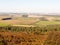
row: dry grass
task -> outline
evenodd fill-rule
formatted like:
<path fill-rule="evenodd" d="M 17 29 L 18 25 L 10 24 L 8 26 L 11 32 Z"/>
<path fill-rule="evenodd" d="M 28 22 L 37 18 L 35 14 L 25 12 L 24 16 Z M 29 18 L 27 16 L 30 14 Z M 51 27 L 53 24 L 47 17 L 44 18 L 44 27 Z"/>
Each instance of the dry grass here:
<path fill-rule="evenodd" d="M 17 45 L 31 45 L 29 44 L 34 45 L 42 45 L 45 39 L 46 39 L 46 35 L 35 35 L 34 33 L 28 34 L 25 32 L 11 32 L 7 31 L 9 32 L 3 31 L 5 32 L 0 32 L 0 38 L 1 40 L 5 40 L 7 44 L 8 45 L 12 45 L 10 44 Z M 3 43 L 3 42 L 2 41 L 2 43 Z"/>

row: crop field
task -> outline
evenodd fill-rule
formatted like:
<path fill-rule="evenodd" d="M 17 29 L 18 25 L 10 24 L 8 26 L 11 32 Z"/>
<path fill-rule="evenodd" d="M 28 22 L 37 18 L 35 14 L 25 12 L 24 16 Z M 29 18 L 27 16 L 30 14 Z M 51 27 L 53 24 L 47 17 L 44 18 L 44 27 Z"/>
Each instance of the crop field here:
<path fill-rule="evenodd" d="M 38 26 L 44 26 L 49 25 L 60 24 L 60 21 L 40 21 L 35 24 Z"/>
<path fill-rule="evenodd" d="M 24 26 L 22 25 L 27 26 L 27 25 L 30 26 L 28 25 L 39 26 L 43 26 L 56 24 L 60 24 L 60 21 L 42 21 L 32 20 L 26 21 L 28 20 L 23 21 L 25 20 L 20 21 L 22 20 L 10 20 L 6 21 L 0 21 L 0 26 L 4 26 L 13 25 L 20 26 L 18 25 Z"/>

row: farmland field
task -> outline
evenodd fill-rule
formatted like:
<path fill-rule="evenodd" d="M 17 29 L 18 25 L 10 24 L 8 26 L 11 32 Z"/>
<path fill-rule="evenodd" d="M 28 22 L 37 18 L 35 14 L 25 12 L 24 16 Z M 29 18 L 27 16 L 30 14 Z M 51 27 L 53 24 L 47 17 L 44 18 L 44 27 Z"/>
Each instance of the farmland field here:
<path fill-rule="evenodd" d="M 40 21 L 35 18 L 15 18 L 11 20 L 0 20 L 0 25 L 6 25 L 4 24 L 11 25 L 31 25 L 37 22 L 38 21 Z"/>
<path fill-rule="evenodd" d="M 60 21 L 40 21 L 35 24 L 38 26 L 44 26 L 49 25 L 60 24 Z"/>
<path fill-rule="evenodd" d="M 53 44 L 54 45 L 55 43 L 58 44 L 59 42 L 58 42 L 59 40 L 57 38 L 60 37 L 60 35 L 57 34 L 60 34 L 60 21 L 55 21 L 54 19 L 52 22 L 51 20 L 41 20 L 40 18 L 32 18 L 32 17 L 27 18 L 29 17 L 25 18 L 25 17 L 18 17 L 18 18 L 17 17 L 14 17 L 11 20 L 1 20 L 2 18 L 0 18 L 0 45 L 49 45 L 50 44 L 52 45 Z M 54 38 L 54 40 L 52 40 L 52 38 Z M 56 37 L 56 40 L 55 39 L 54 37 Z M 58 37 L 56 37 L 58 35 Z M 56 42 L 56 40 L 58 41 Z M 52 36 L 53 33 L 53 36 Z M 51 39 L 51 40 L 48 39 Z M 52 40 L 52 41 L 51 40 Z M 53 42 L 52 42 L 53 41 Z M 58 42 L 58 43 L 57 42 Z"/>
<path fill-rule="evenodd" d="M 0 20 L 0 26 L 4 26 L 7 25 L 5 26 L 10 25 L 32 25 L 36 26 L 37 24 L 37 26 L 48 25 L 56 24 L 60 24 L 60 21 L 43 21 L 38 18 L 31 18 L 33 17 L 28 18 L 18 17 L 19 18 L 15 17 L 11 20 Z M 1 17 L 1 19 L 2 19 L 2 18 Z"/>
<path fill-rule="evenodd" d="M 0 45 L 60 45 L 60 0 L 0 0 Z"/>

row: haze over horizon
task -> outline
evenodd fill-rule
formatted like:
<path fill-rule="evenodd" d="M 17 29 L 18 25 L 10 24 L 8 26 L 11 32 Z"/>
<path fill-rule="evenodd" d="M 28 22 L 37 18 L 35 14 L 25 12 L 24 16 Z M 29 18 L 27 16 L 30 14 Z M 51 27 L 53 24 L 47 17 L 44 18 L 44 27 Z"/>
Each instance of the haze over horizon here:
<path fill-rule="evenodd" d="M 12 12 L 25 13 L 47 13 L 45 14 L 50 13 L 56 13 L 60 14 L 60 0 L 0 0 L 0 12 Z"/>

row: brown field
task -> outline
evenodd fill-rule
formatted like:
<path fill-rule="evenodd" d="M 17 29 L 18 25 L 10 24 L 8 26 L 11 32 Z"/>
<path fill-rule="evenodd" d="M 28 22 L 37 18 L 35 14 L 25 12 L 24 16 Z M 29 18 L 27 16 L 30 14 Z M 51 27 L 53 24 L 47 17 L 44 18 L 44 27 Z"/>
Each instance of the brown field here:
<path fill-rule="evenodd" d="M 36 22 L 38 20 L 4 20 L 6 21 L 2 20 L 1 19 L 0 23 L 4 23 L 11 24 L 21 24 L 19 25 L 26 24 L 32 24 Z"/>

